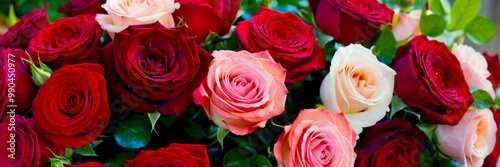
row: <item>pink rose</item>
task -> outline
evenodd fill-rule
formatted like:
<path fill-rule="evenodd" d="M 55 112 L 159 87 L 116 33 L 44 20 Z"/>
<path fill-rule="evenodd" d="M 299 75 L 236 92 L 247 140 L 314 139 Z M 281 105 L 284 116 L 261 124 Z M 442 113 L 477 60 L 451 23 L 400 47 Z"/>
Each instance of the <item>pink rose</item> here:
<path fill-rule="evenodd" d="M 421 35 L 420 29 L 419 26 L 420 16 L 422 11 L 420 10 L 413 10 L 408 14 L 401 12 L 397 11 L 396 14 L 397 14 L 399 18 L 395 25 L 392 26 L 392 31 L 396 40 L 397 41 L 401 41 L 411 36 L 412 36 L 409 40 L 416 36 Z"/>
<path fill-rule="evenodd" d="M 237 52 L 229 51 L 214 51 L 213 55 L 215 58 L 211 63 L 208 74 L 202 84 L 193 94 L 195 103 L 203 106 L 208 117 L 221 128 L 228 129 L 236 135 L 244 135 L 254 132 L 259 127 L 264 128 L 267 120 L 282 113 L 288 91 L 284 84 L 286 74 L 286 70 L 282 68 L 280 64 L 276 63 L 270 55 L 268 51 L 263 52 L 251 53 L 244 51 Z"/>
<path fill-rule="evenodd" d="M 144 0 L 140 1 L 130 0 L 108 0 L 102 7 L 106 10 L 108 14 L 96 14 L 96 20 L 101 26 L 104 29 L 110 34 L 111 38 L 114 38 L 114 34 L 119 32 L 125 29 L 130 25 L 136 25 L 152 23 L 158 21 L 164 26 L 170 28 L 175 26 L 172 14 L 175 10 L 179 8 L 179 3 L 175 3 L 174 0 Z"/>
<path fill-rule="evenodd" d="M 488 92 L 493 99 L 496 95 L 491 82 L 488 79 L 490 73 L 488 70 L 488 64 L 484 56 L 469 46 L 461 44 L 460 45 L 454 44 L 452 49 L 452 53 L 456 56 L 459 61 L 467 83 L 470 86 L 474 86 L 479 88 Z"/>
<path fill-rule="evenodd" d="M 281 134 L 277 142 L 274 146 L 274 153 L 280 165 L 287 167 L 304 167 L 308 166 L 321 167 L 326 166 L 330 167 L 337 166 L 342 167 L 353 166 L 357 155 L 354 151 L 354 147 L 356 143 L 356 134 L 353 128 L 351 127 L 342 113 L 330 113 L 325 110 L 306 110 L 300 112 L 293 124 L 285 126 L 284 134 Z"/>
<path fill-rule="evenodd" d="M 485 158 L 492 152 L 495 145 L 497 126 L 493 117 L 492 111 L 488 109 L 477 110 L 475 109 L 471 109 L 465 113 L 465 114 L 457 125 L 453 126 L 447 125 L 438 125 L 435 133 L 438 138 L 439 148 L 442 152 L 452 157 L 456 161 L 466 164 L 466 166 L 482 166 Z"/>

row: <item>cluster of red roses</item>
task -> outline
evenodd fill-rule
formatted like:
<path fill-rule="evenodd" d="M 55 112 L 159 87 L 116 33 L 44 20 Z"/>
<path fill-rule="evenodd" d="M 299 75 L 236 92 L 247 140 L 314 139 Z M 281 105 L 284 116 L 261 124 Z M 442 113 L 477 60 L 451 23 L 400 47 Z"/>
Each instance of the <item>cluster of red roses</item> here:
<path fill-rule="evenodd" d="M 261 7 L 251 19 L 240 21 L 233 27 L 242 0 L 205 0 L 201 1 L 183 0 L 165 0 L 123 3 L 119 0 L 73 0 L 58 11 L 72 16 L 49 23 L 46 9 L 36 9 L 24 16 L 0 38 L 0 74 L 7 76 L 9 63 L 15 62 L 15 102 L 10 101 L 7 77 L 0 78 L 0 101 L 3 105 L 16 104 L 15 114 L 7 114 L 9 108 L 1 107 L 0 139 L 7 142 L 12 133 L 7 130 L 11 119 L 15 120 L 17 145 L 14 159 L 7 156 L 8 152 L 2 152 L 0 164 L 8 166 L 47 166 L 54 155 L 64 155 L 67 149 L 81 149 L 96 140 L 110 121 L 115 106 L 140 113 L 159 113 L 164 116 L 178 116 L 194 104 L 202 105 L 209 119 L 220 128 L 238 135 L 246 135 L 266 126 L 268 120 L 283 113 L 288 91 L 286 86 L 298 83 L 327 66 L 325 51 L 317 42 L 314 26 L 346 47 L 340 47 L 332 61 L 332 67 L 321 87 L 321 98 L 327 110 L 303 110 L 291 125 L 285 127 L 273 150 L 278 163 L 285 166 L 376 166 L 382 164 L 389 166 L 417 166 L 424 148 L 425 134 L 411 121 L 395 118 L 376 123 L 384 117 L 394 92 L 406 106 L 419 115 L 422 122 L 443 125 L 436 130 L 437 135 L 453 125 L 464 125 L 462 119 L 477 116 L 466 114 L 474 100 L 468 86 L 476 86 L 487 91 L 497 87 L 500 81 L 500 57 L 485 53 L 491 75 L 487 78 L 492 85 L 474 84 L 455 55 L 445 44 L 420 35 L 398 48 L 390 67 L 378 61 L 371 51 L 358 44 L 368 45 L 380 31 L 381 26 L 393 22 L 394 11 L 375 0 L 309 0 L 309 6 L 314 16 L 314 25 L 307 25 L 297 15 L 275 11 Z M 132 160 L 126 161 L 126 166 L 210 166 L 205 146 L 201 145 L 174 143 L 158 150 L 142 151 Z M 215 51 L 211 54 L 202 48 L 212 33 L 229 36 L 233 31 L 239 41 L 239 51 Z M 489 165 L 496 163 L 500 147 L 497 145 L 485 163 Z M 112 37 L 111 42 L 103 44 L 104 30 Z M 104 166 L 93 161 L 79 166 Z M 1 142 L 0 148 L 9 148 L 9 143 Z M 493 132 L 493 127 L 483 127 L 484 131 Z M 30 110 L 34 118 L 23 117 Z M 360 62 L 370 62 L 365 66 L 356 66 Z M 451 150 L 445 143 L 442 150 Z M 499 115 L 493 112 L 497 124 Z"/>

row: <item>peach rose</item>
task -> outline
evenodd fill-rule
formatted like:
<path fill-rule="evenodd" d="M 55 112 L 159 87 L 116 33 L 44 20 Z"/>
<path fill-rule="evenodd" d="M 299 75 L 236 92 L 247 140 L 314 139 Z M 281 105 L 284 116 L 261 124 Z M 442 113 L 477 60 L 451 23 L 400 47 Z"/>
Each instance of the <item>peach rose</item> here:
<path fill-rule="evenodd" d="M 101 6 L 106 10 L 108 14 L 96 14 L 96 20 L 101 26 L 104 29 L 110 34 L 111 38 L 114 38 L 114 34 L 119 32 L 125 29 L 130 25 L 135 25 L 152 23 L 158 21 L 164 26 L 170 28 L 175 26 L 173 18 L 171 14 L 180 7 L 179 3 L 174 3 L 174 0 L 107 0 L 107 2 Z"/>
<path fill-rule="evenodd" d="M 377 60 L 370 50 L 358 44 L 353 44 L 339 49 L 335 54 L 331 62 L 330 73 L 324 79 L 320 88 L 320 95 L 326 110 L 331 111 L 341 111 L 345 116 L 357 133 L 361 133 L 363 127 L 367 127 L 373 125 L 378 121 L 384 117 L 386 112 L 389 111 L 389 105 L 393 95 L 395 71 Z"/>
<path fill-rule="evenodd" d="M 477 109 L 469 109 L 458 124 L 454 126 L 446 125 L 438 125 L 435 133 L 438 139 L 439 149 L 444 153 L 452 157 L 456 161 L 463 163 L 467 166 L 479 167 L 483 165 L 484 160 L 493 150 L 496 140 L 496 135 L 497 127 L 491 110 L 487 109 L 475 110 Z"/>
<path fill-rule="evenodd" d="M 496 98 L 496 95 L 491 82 L 488 79 L 490 73 L 488 70 L 488 64 L 484 56 L 469 46 L 461 44 L 460 45 L 454 44 L 452 49 L 452 53 L 456 56 L 459 61 L 467 83 L 470 86 L 474 86 L 484 90 L 489 93 L 492 98 Z"/>
<path fill-rule="evenodd" d="M 393 25 L 392 30 L 392 31 L 396 40 L 397 41 L 401 41 L 411 36 L 412 36 L 409 40 L 416 36 L 421 35 L 420 29 L 419 26 L 420 16 L 422 12 L 421 10 L 414 10 L 407 14 L 402 12 L 396 11 L 396 15 L 397 14 L 399 18 L 395 25 Z"/>
<path fill-rule="evenodd" d="M 344 167 L 353 166 L 357 155 L 354 151 L 354 147 L 356 143 L 356 133 L 349 124 L 343 114 L 338 112 L 330 113 L 325 110 L 306 110 L 300 112 L 293 124 L 285 126 L 284 133 L 281 134 L 277 142 L 274 146 L 274 152 L 275 156 L 278 161 L 280 166 L 291 167 L 339 167 Z"/>
<path fill-rule="evenodd" d="M 286 74 L 286 70 L 273 60 L 268 51 L 263 52 L 251 53 L 244 51 L 237 52 L 231 51 L 213 51 L 214 60 L 211 63 L 208 74 L 202 84 L 193 94 L 195 103 L 203 106 L 208 117 L 221 128 L 228 129 L 233 133 L 237 135 L 245 135 L 254 132 L 259 127 L 264 128 L 267 120 L 284 112 L 284 107 L 288 91 L 284 84 Z"/>

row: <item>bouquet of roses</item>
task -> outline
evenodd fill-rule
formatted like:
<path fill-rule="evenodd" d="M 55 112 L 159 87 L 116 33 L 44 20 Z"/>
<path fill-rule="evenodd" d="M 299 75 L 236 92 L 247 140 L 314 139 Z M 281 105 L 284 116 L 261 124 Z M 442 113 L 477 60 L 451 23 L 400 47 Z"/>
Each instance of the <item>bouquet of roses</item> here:
<path fill-rule="evenodd" d="M 497 128 L 500 123 L 498 87 L 500 83 L 500 56 L 477 51 L 463 42 L 467 40 L 481 45 L 491 40 L 499 31 L 491 19 L 479 15 L 481 0 L 457 0 L 452 3 L 446 0 L 183 0 L 10 0 L 0 5 L 0 98 L 1 105 L 0 134 L 0 166 L 81 166 L 193 166 L 278 166 L 295 167 L 350 166 L 499 166 L 500 147 Z"/>

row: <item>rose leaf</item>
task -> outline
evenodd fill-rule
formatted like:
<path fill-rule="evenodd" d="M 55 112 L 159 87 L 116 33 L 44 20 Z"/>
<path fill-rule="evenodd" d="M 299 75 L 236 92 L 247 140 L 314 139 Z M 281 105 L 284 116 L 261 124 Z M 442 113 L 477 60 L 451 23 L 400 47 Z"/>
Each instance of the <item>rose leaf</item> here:
<path fill-rule="evenodd" d="M 217 132 L 217 139 L 221 146 L 221 147 L 223 151 L 223 141 L 225 137 L 229 132 L 229 130 L 218 127 Z"/>
<path fill-rule="evenodd" d="M 483 44 L 487 42 L 493 38 L 498 32 L 498 30 L 494 23 L 491 19 L 485 17 L 479 16 L 478 16 L 468 24 L 465 29 L 466 34 L 468 38 L 472 41 L 477 44 Z"/>
<path fill-rule="evenodd" d="M 471 92 L 474 99 L 475 100 L 470 107 L 473 107 L 479 109 L 483 109 L 488 108 L 496 104 L 495 103 L 493 100 L 493 99 L 489 94 L 489 93 L 476 87 L 472 86 L 470 86 L 470 92 Z"/>
<path fill-rule="evenodd" d="M 448 30 L 452 31 L 465 29 L 466 25 L 474 19 L 479 13 L 481 7 L 481 3 L 480 0 L 457 0 L 453 3 L 451 11 L 451 20 L 447 27 Z"/>
<path fill-rule="evenodd" d="M 90 144 L 85 147 L 75 150 L 73 151 L 76 153 L 83 156 L 98 156 L 93 149 L 93 148 Z"/>
<path fill-rule="evenodd" d="M 119 122 L 114 134 L 115 139 L 119 145 L 123 147 L 128 148 L 136 149 L 144 147 L 148 144 L 151 139 L 150 127 L 148 127 L 149 121 L 143 116 L 135 115 L 123 122 Z"/>

